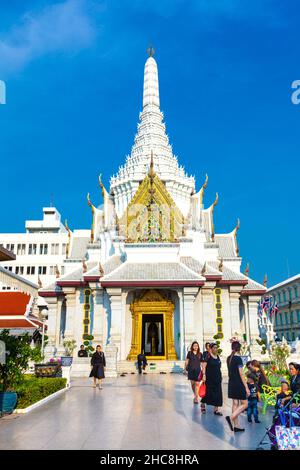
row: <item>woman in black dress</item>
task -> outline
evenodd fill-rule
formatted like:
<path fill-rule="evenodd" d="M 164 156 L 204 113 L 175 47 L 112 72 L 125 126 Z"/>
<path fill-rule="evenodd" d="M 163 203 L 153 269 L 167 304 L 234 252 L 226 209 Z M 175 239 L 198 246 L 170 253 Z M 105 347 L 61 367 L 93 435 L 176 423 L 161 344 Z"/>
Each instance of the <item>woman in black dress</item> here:
<path fill-rule="evenodd" d="M 96 350 L 96 352 L 92 355 L 91 362 L 92 369 L 90 374 L 91 375 L 89 376 L 94 378 L 94 388 L 96 388 L 96 381 L 98 378 L 99 388 L 100 389 L 102 389 L 102 380 L 105 377 L 104 372 L 106 365 L 105 356 L 101 349 L 101 345 L 97 345 Z"/>
<path fill-rule="evenodd" d="M 226 419 L 231 430 L 235 432 L 246 431 L 238 425 L 238 416 L 248 407 L 248 403 L 247 399 L 250 393 L 246 380 L 243 373 L 243 363 L 240 356 L 241 344 L 237 341 L 232 342 L 232 353 L 227 359 L 227 363 L 229 379 L 228 386 L 228 397 L 233 400 L 232 407 L 232 412 L 231 416 L 226 416 Z"/>
<path fill-rule="evenodd" d="M 221 361 L 218 355 L 218 348 L 216 343 L 210 343 L 210 353 L 206 355 L 202 366 L 203 370 L 203 376 L 202 380 L 206 383 L 206 395 L 202 399 L 201 403 L 214 406 L 214 414 L 218 416 L 223 416 L 219 409 L 223 405 L 222 386 Z"/>
<path fill-rule="evenodd" d="M 202 356 L 198 342 L 193 342 L 190 350 L 187 355 L 185 363 L 185 368 L 188 373 L 188 380 L 190 380 L 192 389 L 194 394 L 194 404 L 199 404 L 198 397 L 198 392 L 199 388 L 200 380 L 199 376 L 201 371 L 201 366 Z"/>

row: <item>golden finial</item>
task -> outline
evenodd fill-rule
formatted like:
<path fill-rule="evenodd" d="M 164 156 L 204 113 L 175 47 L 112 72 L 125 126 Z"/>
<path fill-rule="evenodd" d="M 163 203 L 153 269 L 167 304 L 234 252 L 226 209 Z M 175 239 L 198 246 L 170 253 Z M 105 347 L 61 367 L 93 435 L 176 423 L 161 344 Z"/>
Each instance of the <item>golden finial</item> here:
<path fill-rule="evenodd" d="M 213 215 L 214 215 L 214 209 L 215 207 L 218 203 L 219 197 L 218 193 L 216 193 L 216 198 L 214 202 L 211 207 L 211 241 L 214 242 L 215 242 L 215 231 Z"/>
<path fill-rule="evenodd" d="M 239 248 L 237 240 L 237 233 L 240 228 L 240 219 L 238 218 L 236 227 L 234 229 L 234 237 L 236 245 L 236 255 L 239 256 Z"/>
<path fill-rule="evenodd" d="M 83 273 L 86 273 L 87 271 L 87 265 L 85 259 L 82 259 L 82 265 Z"/>
<path fill-rule="evenodd" d="M 93 207 L 93 203 L 92 205 L 90 198 L 90 193 L 88 193 L 87 196 L 87 201 L 89 206 L 92 207 Z"/>
<path fill-rule="evenodd" d="M 99 268 L 100 278 L 103 277 L 105 273 L 104 274 L 104 269 L 101 263 L 99 263 Z"/>
<path fill-rule="evenodd" d="M 99 185 L 102 191 L 103 200 L 105 201 L 106 194 L 106 190 L 102 181 L 102 174 L 99 174 L 98 181 L 99 181 Z"/>
<path fill-rule="evenodd" d="M 249 277 L 249 271 L 250 267 L 249 263 L 248 263 L 245 269 L 245 273 L 244 271 L 245 276 Z"/>
<path fill-rule="evenodd" d="M 59 265 L 56 265 L 55 270 L 56 278 L 59 278 L 60 276 L 60 272 L 58 266 Z"/>
<path fill-rule="evenodd" d="M 38 276 L 38 285 L 40 289 L 43 287 L 42 282 L 40 278 L 40 276 Z"/>
<path fill-rule="evenodd" d="M 155 51 L 153 47 L 151 46 L 150 45 L 147 49 L 147 54 L 148 52 L 149 57 L 153 57 L 155 53 Z"/>
<path fill-rule="evenodd" d="M 218 193 L 216 193 L 216 198 L 212 206 L 214 208 L 218 203 L 219 197 Z"/>
<path fill-rule="evenodd" d="M 263 282 L 264 287 L 267 287 L 268 280 L 268 276 L 269 275 L 265 274 Z"/>
<path fill-rule="evenodd" d="M 201 189 L 200 190 L 199 196 L 200 200 L 200 204 L 202 208 L 203 203 L 204 191 L 206 188 L 208 184 L 208 175 L 206 174 L 205 182 L 204 183 Z"/>
<path fill-rule="evenodd" d="M 206 272 L 206 262 L 205 262 L 202 269 L 201 274 L 203 276 L 205 276 Z"/>
<path fill-rule="evenodd" d="M 223 266 L 224 268 L 223 261 L 223 257 L 221 257 L 220 263 L 218 269 L 220 272 L 223 272 Z"/>

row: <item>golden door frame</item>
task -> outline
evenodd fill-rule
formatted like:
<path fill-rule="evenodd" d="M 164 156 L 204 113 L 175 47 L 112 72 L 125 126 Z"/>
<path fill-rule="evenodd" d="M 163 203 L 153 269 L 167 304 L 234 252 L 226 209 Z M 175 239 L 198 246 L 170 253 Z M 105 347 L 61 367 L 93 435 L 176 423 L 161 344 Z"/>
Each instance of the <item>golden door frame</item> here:
<path fill-rule="evenodd" d="M 142 341 L 142 316 L 144 315 L 163 314 L 165 355 L 161 356 L 150 356 L 146 355 L 148 360 L 177 360 L 177 355 L 175 350 L 173 321 L 174 315 L 174 303 L 163 296 L 160 292 L 150 289 L 142 297 L 133 301 L 130 306 L 132 317 L 132 340 L 130 352 L 128 355 L 127 360 L 137 360 L 137 355 L 141 353 Z"/>

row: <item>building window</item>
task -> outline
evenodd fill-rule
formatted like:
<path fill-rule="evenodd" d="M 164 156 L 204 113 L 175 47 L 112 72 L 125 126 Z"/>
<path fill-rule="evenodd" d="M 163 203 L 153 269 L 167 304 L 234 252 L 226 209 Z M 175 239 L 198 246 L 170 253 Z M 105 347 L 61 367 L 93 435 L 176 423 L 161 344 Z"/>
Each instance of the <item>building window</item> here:
<path fill-rule="evenodd" d="M 298 286 L 294 286 L 294 294 L 296 300 L 298 297 Z"/>
<path fill-rule="evenodd" d="M 38 274 L 41 275 L 45 275 L 47 271 L 47 267 L 45 266 L 39 266 L 38 269 Z"/>
<path fill-rule="evenodd" d="M 52 275 L 56 274 L 55 273 L 55 268 L 57 267 L 53 266 L 50 266 L 49 270 L 49 274 Z"/>
<path fill-rule="evenodd" d="M 58 255 L 59 253 L 59 244 L 51 244 L 51 255 Z"/>
<path fill-rule="evenodd" d="M 281 292 L 280 291 L 278 295 L 279 301 L 280 304 L 282 300 L 281 296 Z"/>
<path fill-rule="evenodd" d="M 48 253 L 48 244 L 40 244 L 40 254 L 43 255 L 47 255 Z"/>
<path fill-rule="evenodd" d="M 22 275 L 24 274 L 24 266 L 16 266 L 15 270 L 15 274 Z"/>
<path fill-rule="evenodd" d="M 286 291 L 283 291 L 283 298 L 284 302 L 287 302 L 287 298 Z"/>
<path fill-rule="evenodd" d="M 36 255 L 37 253 L 37 244 L 29 244 L 28 253 L 28 255 Z"/>
<path fill-rule="evenodd" d="M 285 312 L 285 324 L 288 325 L 289 323 L 289 321 L 288 312 Z"/>
<path fill-rule="evenodd" d="M 61 266 L 61 275 L 64 275 L 65 273 L 65 266 Z"/>
<path fill-rule="evenodd" d="M 12 252 L 14 252 L 15 245 L 13 244 L 7 244 L 6 247 L 6 249 Z"/>
<path fill-rule="evenodd" d="M 66 255 L 66 250 L 67 244 L 62 244 L 62 255 Z"/>
<path fill-rule="evenodd" d="M 18 244 L 17 247 L 17 255 L 25 255 L 25 244 Z"/>
<path fill-rule="evenodd" d="M 297 319 L 300 324 L 300 310 L 297 310 Z"/>
<path fill-rule="evenodd" d="M 27 266 L 27 270 L 26 271 L 27 275 L 34 275 L 35 273 L 35 266 Z"/>

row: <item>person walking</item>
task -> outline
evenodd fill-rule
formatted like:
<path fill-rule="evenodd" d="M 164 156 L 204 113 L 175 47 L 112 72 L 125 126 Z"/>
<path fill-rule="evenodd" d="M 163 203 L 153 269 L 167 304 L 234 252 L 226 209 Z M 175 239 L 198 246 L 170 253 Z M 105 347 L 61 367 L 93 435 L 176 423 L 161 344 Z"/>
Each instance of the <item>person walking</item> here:
<path fill-rule="evenodd" d="M 247 399 L 250 393 L 246 380 L 243 373 L 243 362 L 240 356 L 241 344 L 237 341 L 233 341 L 231 346 L 232 348 L 232 353 L 227 359 L 227 363 L 229 379 L 228 386 L 228 397 L 233 400 L 232 405 L 232 412 L 231 416 L 226 416 L 226 420 L 231 430 L 235 432 L 241 432 L 246 430 L 240 427 L 238 421 L 239 415 L 248 407 L 248 403 Z"/>
<path fill-rule="evenodd" d="M 204 398 L 202 398 L 201 404 L 214 406 L 214 415 L 219 416 L 223 416 L 219 409 L 223 405 L 222 386 L 221 361 L 218 354 L 218 347 L 216 343 L 210 343 L 210 347 L 209 352 L 203 360 L 202 367 L 203 374 L 202 381 L 206 383 L 206 394 Z"/>
<path fill-rule="evenodd" d="M 89 377 L 93 377 L 94 381 L 94 383 L 93 387 L 96 388 L 96 382 L 98 378 L 98 382 L 99 388 L 101 391 L 102 387 L 102 381 L 105 377 L 104 370 L 105 372 L 106 363 L 105 356 L 100 345 L 97 345 L 96 350 L 96 352 L 92 355 L 91 359 L 91 363 L 92 369 Z"/>
<path fill-rule="evenodd" d="M 143 349 L 142 353 L 138 354 L 137 358 L 138 366 L 138 370 L 139 374 L 142 374 L 142 370 L 146 370 L 145 369 L 147 365 L 147 360 Z"/>
<path fill-rule="evenodd" d="M 206 342 L 204 346 L 205 348 L 205 349 L 202 355 L 202 361 L 206 361 L 206 359 L 209 355 L 210 351 L 210 342 Z M 203 414 L 206 413 L 206 407 L 205 403 L 202 397 L 201 402 L 201 411 Z"/>
<path fill-rule="evenodd" d="M 188 380 L 190 380 L 191 385 L 194 395 L 194 405 L 199 403 L 198 397 L 198 393 L 200 382 L 200 378 L 201 366 L 202 356 L 198 342 L 192 342 L 191 348 L 187 355 L 185 363 L 185 368 L 188 373 Z"/>

